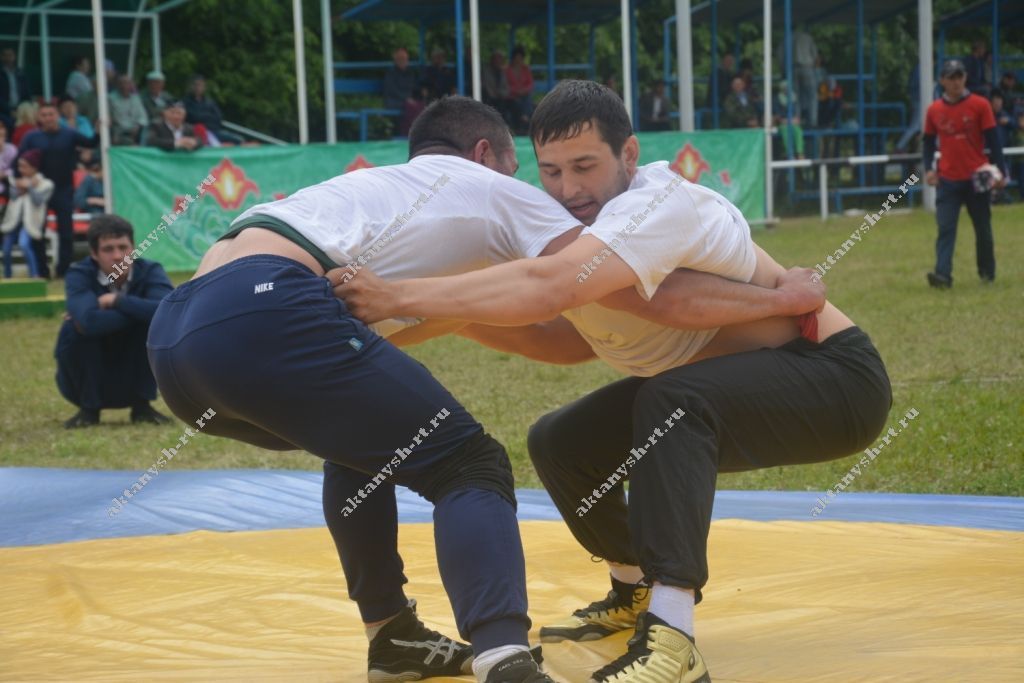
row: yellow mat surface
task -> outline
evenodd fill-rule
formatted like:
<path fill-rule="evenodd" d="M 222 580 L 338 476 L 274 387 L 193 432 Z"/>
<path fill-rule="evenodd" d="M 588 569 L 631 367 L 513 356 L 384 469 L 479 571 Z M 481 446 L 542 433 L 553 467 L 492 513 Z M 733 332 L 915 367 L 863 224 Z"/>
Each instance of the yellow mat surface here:
<path fill-rule="evenodd" d="M 203 681 L 365 681 L 366 643 L 355 606 L 347 600 L 336 554 L 326 529 L 229 533 L 206 532 L 0 549 L 0 681 L 178 680 Z M 1024 533 L 867 523 L 829 522 L 759 522 L 726 520 L 713 523 L 710 548 L 711 580 L 697 612 L 697 639 L 715 682 L 1024 682 Z M 580 549 L 560 522 L 523 522 L 534 633 L 547 620 L 562 616 L 607 592 L 606 572 Z M 401 527 L 400 540 L 410 582 L 406 592 L 419 601 L 419 613 L 429 625 L 454 636 L 454 622 L 436 570 L 431 526 L 409 524 Z M 625 650 L 625 634 L 596 643 L 547 645 L 544 649 L 547 669 L 557 680 L 583 682 L 591 671 Z"/>

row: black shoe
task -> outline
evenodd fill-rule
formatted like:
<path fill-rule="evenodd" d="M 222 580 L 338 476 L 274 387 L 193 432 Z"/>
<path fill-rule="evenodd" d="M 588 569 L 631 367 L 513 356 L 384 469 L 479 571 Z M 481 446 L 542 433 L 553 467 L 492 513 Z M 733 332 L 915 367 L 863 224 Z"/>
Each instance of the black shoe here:
<path fill-rule="evenodd" d="M 134 424 L 149 424 L 160 425 L 172 423 L 172 419 L 164 415 L 155 410 L 148 403 L 131 409 L 131 422 Z"/>
<path fill-rule="evenodd" d="M 980 277 L 982 284 L 986 285 L 990 285 L 994 283 L 994 275 L 983 274 Z"/>
<path fill-rule="evenodd" d="M 933 288 L 948 289 L 952 287 L 953 282 L 951 276 L 947 276 L 932 272 L 927 273 L 928 284 Z"/>
<path fill-rule="evenodd" d="M 419 680 L 439 676 L 456 676 L 472 674 L 473 653 L 471 647 L 427 628 L 416 616 L 414 600 L 393 619 L 384 625 L 370 643 L 368 659 L 368 680 L 372 683 L 382 683 Z"/>
<path fill-rule="evenodd" d="M 530 652 L 519 652 L 503 659 L 496 663 L 490 670 L 484 683 L 554 683 L 554 680 L 540 670 L 537 662 Z"/>
<path fill-rule="evenodd" d="M 64 422 L 65 429 L 74 429 L 98 425 L 100 421 L 99 412 L 85 409 L 80 409 L 76 414 Z"/>

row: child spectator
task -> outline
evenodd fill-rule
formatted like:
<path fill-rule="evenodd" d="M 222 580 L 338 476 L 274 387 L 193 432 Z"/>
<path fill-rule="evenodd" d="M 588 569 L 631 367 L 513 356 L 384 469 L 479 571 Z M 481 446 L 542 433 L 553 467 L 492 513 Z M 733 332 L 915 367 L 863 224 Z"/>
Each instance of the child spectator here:
<path fill-rule="evenodd" d="M 61 115 L 61 126 L 75 130 L 87 137 L 93 137 L 95 133 L 91 123 L 87 118 L 79 114 L 77 102 L 71 98 L 66 96 L 60 99 L 58 107 Z"/>
<path fill-rule="evenodd" d="M 87 174 L 75 191 L 74 198 L 74 206 L 76 211 L 84 213 L 97 214 L 103 213 L 105 209 L 104 198 L 104 190 L 102 174 L 102 165 L 99 157 L 93 157 L 87 166 Z"/>
<path fill-rule="evenodd" d="M 16 166 L 21 177 L 10 178 L 11 190 L 11 200 L 0 226 L 0 230 L 3 234 L 3 266 L 5 279 L 12 276 L 12 252 L 15 242 L 20 247 L 28 267 L 30 277 L 39 277 L 41 273 L 40 264 L 45 259 L 44 234 L 48 201 L 54 190 L 54 184 L 39 172 L 43 155 L 41 151 L 33 149 L 21 153 Z"/>

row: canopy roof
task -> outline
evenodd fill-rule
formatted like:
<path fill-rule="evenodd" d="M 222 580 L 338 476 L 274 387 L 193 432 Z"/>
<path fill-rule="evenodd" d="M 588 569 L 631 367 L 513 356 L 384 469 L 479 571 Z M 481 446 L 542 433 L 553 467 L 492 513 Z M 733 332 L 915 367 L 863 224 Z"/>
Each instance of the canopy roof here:
<path fill-rule="evenodd" d="M 450 0 L 366 0 L 340 15 L 343 20 L 373 21 L 420 21 L 428 23 L 450 20 L 454 13 L 454 3 Z M 513 2 L 491 2 L 481 0 L 479 4 L 480 20 L 484 22 L 520 25 L 547 22 L 548 0 L 517 0 Z M 603 23 L 620 17 L 621 4 L 619 0 L 574 0 L 570 2 L 555 0 L 555 24 Z M 463 0 L 465 16 L 469 17 L 467 1 Z M 634 5 L 643 5 L 646 0 L 640 0 Z"/>
<path fill-rule="evenodd" d="M 794 22 L 855 24 L 857 20 L 857 4 L 848 0 L 818 0 L 812 4 L 793 1 L 791 11 Z M 692 13 L 694 20 L 709 20 L 712 3 L 717 3 L 717 20 L 733 23 L 745 21 L 760 21 L 763 14 L 764 0 L 707 0 L 693 4 Z M 871 24 L 905 12 L 910 8 L 916 8 L 918 0 L 863 0 L 864 22 Z M 773 0 L 773 15 L 780 21 L 783 15 L 784 0 Z"/>

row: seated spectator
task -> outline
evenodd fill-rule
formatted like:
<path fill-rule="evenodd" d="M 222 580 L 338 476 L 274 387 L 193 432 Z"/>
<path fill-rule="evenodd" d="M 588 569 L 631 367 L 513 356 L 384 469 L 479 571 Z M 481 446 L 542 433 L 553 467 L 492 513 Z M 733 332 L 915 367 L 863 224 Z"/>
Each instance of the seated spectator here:
<path fill-rule="evenodd" d="M 14 123 L 15 127 L 12 136 L 12 143 L 19 147 L 23 137 L 38 128 L 38 107 L 35 103 L 29 102 L 23 102 L 17 106 Z"/>
<path fill-rule="evenodd" d="M 735 72 L 735 59 L 732 53 L 727 53 L 718 62 L 717 72 L 709 77 L 707 92 L 706 105 L 709 109 L 714 107 L 713 96 L 714 92 L 713 83 L 717 82 L 718 97 L 717 106 L 720 107 L 724 104 L 725 99 L 731 91 L 731 81 L 737 75 Z"/>
<path fill-rule="evenodd" d="M 69 97 L 65 96 L 59 100 L 58 109 L 61 115 L 61 126 L 75 130 L 83 135 L 87 137 L 93 137 L 95 132 L 89 120 L 85 117 L 78 113 L 78 107 L 76 101 Z"/>
<path fill-rule="evenodd" d="M 189 92 L 183 100 L 187 115 L 187 122 L 191 124 L 203 124 L 207 133 L 207 140 L 209 145 L 215 147 L 225 144 L 236 145 L 241 143 L 241 138 L 224 129 L 222 125 L 222 114 L 218 105 L 207 93 L 207 84 L 205 78 L 199 74 L 192 78 Z"/>
<path fill-rule="evenodd" d="M 101 161 L 98 157 L 94 157 L 87 163 L 87 174 L 75 190 L 74 199 L 74 207 L 76 212 L 98 214 L 105 212 L 103 177 Z"/>
<path fill-rule="evenodd" d="M 9 190 L 8 184 L 9 176 L 13 176 L 15 161 L 18 154 L 18 149 L 15 145 L 8 141 L 8 126 L 0 119 L 0 197 L 8 198 Z M 0 211 L 0 216 L 2 216 L 2 211 Z"/>
<path fill-rule="evenodd" d="M 19 177 L 11 179 L 11 198 L 0 227 L 3 237 L 3 265 L 5 278 L 12 277 L 12 249 L 16 243 L 24 255 L 30 277 L 41 277 L 40 258 L 45 259 L 44 232 L 46 220 L 47 204 L 54 191 L 54 183 L 39 172 L 44 154 L 40 150 L 32 149 L 22 153 L 17 162 Z"/>
<path fill-rule="evenodd" d="M 991 85 L 988 80 L 986 63 L 988 55 L 987 44 L 982 40 L 977 40 L 972 45 L 972 52 L 962 61 L 966 71 L 966 86 L 969 91 L 987 98 Z"/>
<path fill-rule="evenodd" d="M 90 78 L 91 71 L 92 71 L 90 59 L 85 56 L 79 56 L 74 59 L 73 68 L 67 77 L 65 88 L 65 95 L 71 99 L 76 100 L 86 93 L 93 89 L 93 84 Z"/>
<path fill-rule="evenodd" d="M 489 64 L 483 67 L 481 77 L 483 102 L 493 107 L 500 113 L 507 123 L 512 123 L 509 85 L 505 74 L 506 60 L 504 53 L 499 50 L 493 50 Z"/>
<path fill-rule="evenodd" d="M 417 75 L 415 70 L 409 66 L 409 55 L 406 47 L 399 47 L 393 51 L 393 66 L 385 73 L 382 90 L 385 109 L 402 109 L 406 101 L 412 97 L 417 83 Z"/>
<path fill-rule="evenodd" d="M 15 50 L 9 46 L 5 46 L 0 52 L 0 117 L 9 122 L 11 114 L 22 103 L 31 101 L 31 93 L 28 80 L 24 72 L 17 64 L 17 58 Z"/>
<path fill-rule="evenodd" d="M 622 94 L 615 74 L 611 74 L 604 80 L 603 85 L 608 88 L 612 91 L 622 100 Z"/>
<path fill-rule="evenodd" d="M 756 109 L 746 90 L 744 79 L 738 76 L 731 82 L 731 91 L 723 105 L 722 126 L 728 128 L 758 127 L 758 122 Z"/>
<path fill-rule="evenodd" d="M 117 215 L 101 214 L 92 219 L 87 234 L 90 256 L 72 265 L 65 277 L 67 312 L 56 343 L 57 383 L 60 393 L 80 410 L 64 424 L 69 429 L 99 424 L 101 410 L 130 407 L 132 423 L 164 424 L 171 420 L 153 409 L 150 404 L 156 397 L 156 385 L 147 359 L 146 340 L 151 320 L 160 302 L 174 288 L 160 263 L 137 257 L 132 225 Z"/>
<path fill-rule="evenodd" d="M 669 115 L 671 104 L 665 96 L 665 84 L 661 80 L 654 84 L 653 90 L 640 98 L 640 116 L 642 129 L 650 131 L 664 131 L 672 129 Z"/>
<path fill-rule="evenodd" d="M 163 112 L 161 121 L 150 125 L 147 134 L 147 145 L 169 151 L 181 150 L 194 151 L 203 145 L 202 139 L 191 124 L 186 123 L 186 111 L 184 103 L 179 100 L 170 104 Z"/>
<path fill-rule="evenodd" d="M 425 109 L 429 100 L 430 94 L 430 89 L 425 83 L 421 83 L 416 86 L 412 96 L 403 103 L 402 111 L 397 130 L 397 134 L 403 137 L 407 137 L 412 124 Z"/>
<path fill-rule="evenodd" d="M 820 126 L 825 129 L 833 129 L 841 127 L 841 116 L 843 93 L 843 89 L 835 77 L 829 76 L 820 84 L 818 100 L 819 114 L 818 118 Z"/>
<path fill-rule="evenodd" d="M 530 67 L 525 63 L 525 49 L 521 46 L 516 46 L 512 53 L 510 65 L 506 68 L 506 77 L 509 87 L 509 96 L 513 104 L 514 122 L 514 130 L 519 134 L 525 133 L 534 109 L 532 97 L 534 86 L 534 81 Z"/>
<path fill-rule="evenodd" d="M 165 78 L 162 72 L 155 70 L 148 73 L 146 79 L 146 90 L 141 96 L 143 106 L 146 111 L 149 125 L 163 121 L 163 112 L 171 102 L 176 99 L 164 90 Z"/>
<path fill-rule="evenodd" d="M 1005 71 L 1000 80 L 998 89 L 1002 93 L 1004 100 L 1004 107 L 1010 114 L 1015 116 L 1024 111 L 1024 98 L 1019 90 L 1015 73 L 1011 71 Z"/>
<path fill-rule="evenodd" d="M 805 158 L 804 132 L 801 124 L 800 109 L 799 104 L 785 79 L 778 82 L 773 105 L 773 123 L 777 128 L 782 142 L 785 158 L 794 158 L 801 159 Z M 788 118 L 789 105 L 792 98 L 793 118 Z"/>
<path fill-rule="evenodd" d="M 445 53 L 442 48 L 438 47 L 431 52 L 431 64 L 424 69 L 423 80 L 429 87 L 431 100 L 438 99 L 445 96 L 456 94 L 456 78 L 452 71 L 445 63 Z"/>
<path fill-rule="evenodd" d="M 990 98 L 990 103 L 996 124 L 996 135 L 1002 149 L 1008 147 L 1015 136 L 1016 126 L 1016 122 L 1009 111 L 1006 110 L 1004 103 L 1004 97 L 1001 91 L 996 89 L 991 91 Z"/>
<path fill-rule="evenodd" d="M 745 93 L 754 107 L 755 111 L 758 116 L 763 112 L 763 98 L 757 83 L 754 77 L 754 71 L 752 61 L 748 58 L 741 60 L 739 76 L 743 79 Z"/>
<path fill-rule="evenodd" d="M 136 91 L 134 83 L 128 75 L 122 75 L 117 80 L 117 89 L 109 94 L 111 125 L 111 145 L 139 145 L 141 131 L 148 125 L 148 118 L 140 97 Z"/>
<path fill-rule="evenodd" d="M 98 105 L 98 96 L 94 78 L 92 88 L 77 97 L 76 100 L 80 114 L 86 117 L 95 127 L 99 116 Z M 107 85 L 108 89 L 115 87 L 117 82 L 117 74 L 116 69 L 112 61 L 108 59 L 104 64 Z"/>

